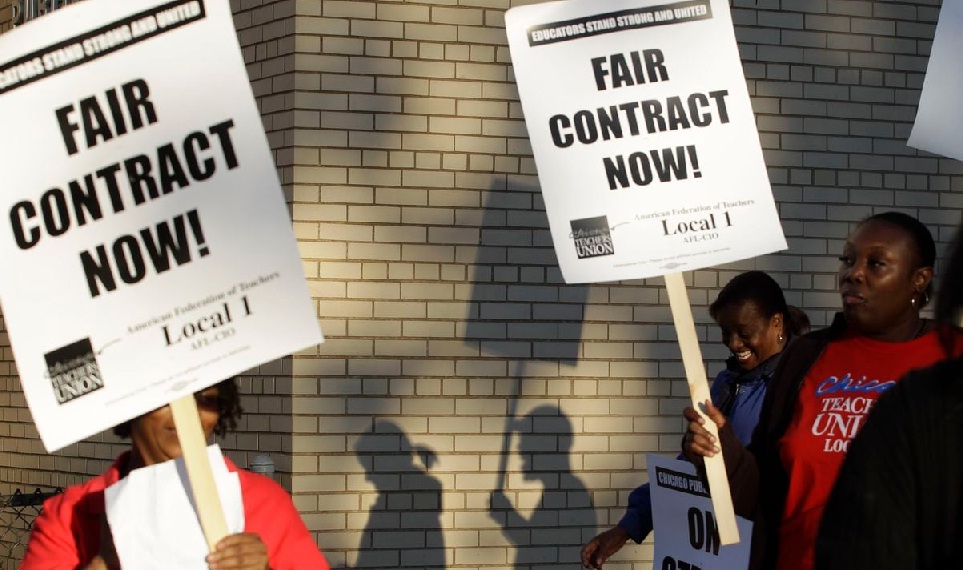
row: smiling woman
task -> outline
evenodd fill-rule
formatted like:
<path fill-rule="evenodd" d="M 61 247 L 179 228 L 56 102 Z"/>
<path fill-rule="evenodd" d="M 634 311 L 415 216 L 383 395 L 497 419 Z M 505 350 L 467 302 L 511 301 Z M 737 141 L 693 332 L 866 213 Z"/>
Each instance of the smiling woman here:
<path fill-rule="evenodd" d="M 764 395 L 783 348 L 795 337 L 808 331 L 810 321 L 801 310 L 787 305 L 782 289 L 772 277 L 761 271 L 749 271 L 736 276 L 723 288 L 709 308 L 710 317 L 719 325 L 723 342 L 732 354 L 723 371 L 719 373 L 711 387 L 711 398 L 728 418 L 740 441 L 748 441 L 757 422 Z M 596 536 L 583 547 L 581 554 L 582 563 L 587 568 L 599 568 L 630 539 L 640 544 L 653 528 L 650 489 L 647 483 L 636 488 L 629 496 L 627 510 L 618 525 Z"/>
<path fill-rule="evenodd" d="M 693 459 L 717 454 L 721 442 L 737 514 L 754 519 L 750 568 L 775 568 L 779 570 L 811 570 L 814 544 L 826 500 L 847 450 L 878 397 L 909 370 L 926 366 L 948 355 L 941 339 L 948 335 L 962 341 L 959 331 L 951 331 L 919 316 L 920 309 L 928 302 L 935 258 L 935 244 L 929 230 L 913 217 L 895 211 L 874 215 L 857 224 L 845 242 L 837 279 L 843 307 L 830 327 L 801 337 L 788 348 L 776 369 L 759 418 L 759 427 L 746 447 L 734 433 L 730 422 L 711 403 L 707 404 L 708 415 L 719 427 L 719 442 L 704 429 L 702 417 L 689 407 L 684 413 L 690 423 L 684 451 Z"/>

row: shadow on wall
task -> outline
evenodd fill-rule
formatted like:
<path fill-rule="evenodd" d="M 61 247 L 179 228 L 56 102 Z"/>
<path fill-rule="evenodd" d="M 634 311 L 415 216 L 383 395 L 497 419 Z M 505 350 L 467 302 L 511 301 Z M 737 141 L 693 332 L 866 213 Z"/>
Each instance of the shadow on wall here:
<path fill-rule="evenodd" d="M 464 335 L 465 344 L 477 348 L 478 356 L 575 364 L 579 357 L 585 304 L 589 287 L 584 285 L 565 285 L 560 273 L 539 188 L 533 184 L 516 183 L 509 187 L 504 177 L 494 176 L 487 192 L 471 281 L 472 288 Z"/>
<path fill-rule="evenodd" d="M 366 472 L 366 479 L 376 487 L 377 497 L 368 514 L 368 521 L 363 532 L 354 568 L 426 568 L 446 568 L 444 537 L 441 529 L 440 516 L 442 509 L 442 484 L 427 472 L 437 458 L 432 450 L 423 446 L 413 446 L 404 431 L 392 421 L 378 420 L 372 429 L 358 439 L 355 446 L 356 457 Z"/>
<path fill-rule="evenodd" d="M 581 481 L 571 472 L 569 454 L 574 436 L 571 423 L 558 406 L 541 406 L 519 420 L 515 417 L 526 376 L 534 374 L 545 364 L 555 363 L 559 368 L 576 365 L 580 355 L 584 310 L 589 288 L 583 285 L 566 285 L 561 277 L 540 189 L 536 184 L 526 184 L 494 176 L 487 192 L 472 281 L 471 301 L 466 321 L 464 343 L 476 350 L 479 357 L 507 360 L 507 378 L 496 379 L 495 396 L 507 396 L 506 417 L 498 474 L 491 500 L 491 518 L 502 527 L 505 538 L 516 548 L 515 570 L 542 564 L 578 564 L 583 531 L 595 535 L 597 521 L 590 496 Z M 505 489 L 507 461 L 514 433 L 520 434 L 519 446 L 526 480 L 542 482 L 543 490 L 534 512 L 527 519 L 516 510 L 518 493 Z"/>
<path fill-rule="evenodd" d="M 541 483 L 543 490 L 534 510 L 527 519 L 513 505 L 508 493 L 501 489 L 492 491 L 489 516 L 502 527 L 503 536 L 516 547 L 514 569 L 518 570 L 545 565 L 579 567 L 579 553 L 583 540 L 583 529 L 595 529 L 597 525 L 596 513 L 590 496 L 581 480 L 572 473 L 569 454 L 573 438 L 572 423 L 557 406 L 545 405 L 536 408 L 515 422 L 513 427 L 519 434 L 518 449 L 522 459 L 524 479 Z"/>

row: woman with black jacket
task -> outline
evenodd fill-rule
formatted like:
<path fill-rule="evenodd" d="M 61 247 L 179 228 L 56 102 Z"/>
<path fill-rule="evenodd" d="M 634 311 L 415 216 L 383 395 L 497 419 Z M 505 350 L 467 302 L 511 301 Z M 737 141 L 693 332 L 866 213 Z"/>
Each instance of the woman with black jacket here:
<path fill-rule="evenodd" d="M 947 355 L 935 322 L 920 317 L 920 310 L 928 300 L 935 259 L 935 245 L 929 230 L 914 218 L 894 211 L 868 217 L 857 225 L 844 244 L 838 278 L 843 308 L 830 327 L 802 337 L 787 348 L 770 384 L 757 427 L 748 446 L 742 446 L 726 426 L 726 418 L 707 401 L 705 414 L 720 427 L 718 442 L 703 428 L 704 417 L 690 407 L 683 413 L 690 422 L 682 450 L 692 459 L 715 455 L 722 448 L 736 512 L 754 521 L 751 569 L 812 570 L 814 562 L 814 547 L 823 509 L 849 445 L 878 397 L 910 370 L 925 367 Z"/>

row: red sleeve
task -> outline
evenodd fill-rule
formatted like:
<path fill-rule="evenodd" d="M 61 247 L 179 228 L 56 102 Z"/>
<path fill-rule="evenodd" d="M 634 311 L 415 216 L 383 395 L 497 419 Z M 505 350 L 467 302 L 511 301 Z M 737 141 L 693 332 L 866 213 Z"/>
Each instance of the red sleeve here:
<path fill-rule="evenodd" d="M 99 495 L 102 504 L 102 494 L 87 495 L 79 489 L 70 489 L 63 494 L 55 496 L 45 501 L 42 511 L 34 521 L 24 557 L 20 566 L 20 570 L 73 570 L 88 563 L 99 545 L 99 534 L 100 524 L 98 515 L 87 510 L 96 495 Z"/>
<path fill-rule="evenodd" d="M 314 539 L 306 527 L 287 492 L 279 485 L 269 478 L 242 470 L 238 470 L 241 484 L 245 515 L 245 531 L 257 533 L 268 547 L 270 567 L 274 570 L 329 570 L 329 565 L 319 549 Z"/>

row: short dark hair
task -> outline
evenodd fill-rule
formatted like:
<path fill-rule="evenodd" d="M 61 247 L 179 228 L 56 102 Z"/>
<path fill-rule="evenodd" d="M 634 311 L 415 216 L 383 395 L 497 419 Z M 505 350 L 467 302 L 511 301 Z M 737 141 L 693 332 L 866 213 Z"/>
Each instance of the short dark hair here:
<path fill-rule="evenodd" d="M 220 437 L 237 428 L 237 421 L 243 413 L 243 409 L 240 404 L 240 396 L 235 377 L 231 377 L 216 384 L 217 392 L 218 420 L 213 432 Z M 137 418 L 126 421 L 113 427 L 112 432 L 120 438 L 130 438 L 133 423 Z"/>
<path fill-rule="evenodd" d="M 867 217 L 860 222 L 859 226 L 872 221 L 879 221 L 893 225 L 903 230 L 910 236 L 913 246 L 914 252 L 917 256 L 917 264 L 916 269 L 927 267 L 931 268 L 935 265 L 936 255 L 936 247 L 934 239 L 929 229 L 916 218 L 902 212 L 894 211 L 888 211 Z M 929 300 L 932 294 L 933 284 L 931 280 L 920 299 L 918 305 L 921 309 Z"/>
<path fill-rule="evenodd" d="M 753 270 L 738 274 L 726 284 L 709 307 L 709 313 L 712 320 L 717 320 L 718 313 L 727 307 L 740 306 L 748 302 L 753 302 L 765 318 L 771 318 L 777 314 L 783 315 L 787 330 L 794 335 L 804 334 L 809 328 L 809 319 L 802 310 L 794 307 L 790 309 L 780 286 L 772 277 L 763 271 Z"/>

